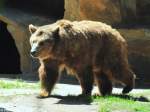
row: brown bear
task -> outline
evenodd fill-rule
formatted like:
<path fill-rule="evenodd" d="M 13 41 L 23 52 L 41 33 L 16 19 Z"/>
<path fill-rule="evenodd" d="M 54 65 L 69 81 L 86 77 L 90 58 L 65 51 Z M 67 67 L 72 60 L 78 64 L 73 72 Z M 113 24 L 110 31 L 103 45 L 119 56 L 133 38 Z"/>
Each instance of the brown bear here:
<path fill-rule="evenodd" d="M 76 21 L 72 22 L 68 20 L 60 20 L 52 24 L 42 26 L 36 27 L 38 26 L 29 25 L 29 29 L 31 33 L 30 44 L 31 42 L 31 55 L 36 58 L 40 60 L 41 65 L 39 69 L 39 76 L 41 83 L 41 89 L 40 97 L 46 97 L 50 95 L 53 88 L 59 76 L 61 70 L 66 69 L 70 73 L 74 74 L 77 78 L 81 86 L 82 90 L 82 95 L 90 95 L 95 81 L 102 95 L 109 95 L 112 91 L 112 87 L 113 83 L 117 82 L 121 83 L 125 85 L 122 93 L 127 93 L 132 90 L 134 86 L 135 76 L 130 68 L 128 63 L 127 50 L 127 44 L 125 40 L 118 31 L 114 29 L 110 26 L 100 22 L 83 20 L 84 21 Z"/>

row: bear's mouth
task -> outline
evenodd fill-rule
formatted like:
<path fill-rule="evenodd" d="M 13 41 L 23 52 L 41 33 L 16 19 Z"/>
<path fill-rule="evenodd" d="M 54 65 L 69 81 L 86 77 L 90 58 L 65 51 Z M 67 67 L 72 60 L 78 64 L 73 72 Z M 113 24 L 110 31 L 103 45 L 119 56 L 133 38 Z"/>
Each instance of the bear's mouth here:
<path fill-rule="evenodd" d="M 33 51 L 29 53 L 31 54 L 30 55 L 35 58 L 37 58 L 39 53 L 37 51 Z"/>
<path fill-rule="evenodd" d="M 54 46 L 47 44 L 49 45 L 39 46 L 35 46 L 37 47 L 32 46 L 30 53 L 30 54 L 33 58 L 37 58 L 42 59 L 46 57 L 50 57 L 48 56 L 51 55 L 53 50 L 52 51 L 53 47 Z"/>

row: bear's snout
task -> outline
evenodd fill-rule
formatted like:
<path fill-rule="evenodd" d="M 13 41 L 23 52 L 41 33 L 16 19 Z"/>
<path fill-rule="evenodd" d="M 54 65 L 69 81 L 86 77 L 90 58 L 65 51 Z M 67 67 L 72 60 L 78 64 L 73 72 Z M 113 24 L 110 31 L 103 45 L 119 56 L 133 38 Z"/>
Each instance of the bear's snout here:
<path fill-rule="evenodd" d="M 31 56 L 36 57 L 37 57 L 38 53 L 39 49 L 38 51 L 38 45 L 34 44 L 33 44 L 30 51 Z"/>

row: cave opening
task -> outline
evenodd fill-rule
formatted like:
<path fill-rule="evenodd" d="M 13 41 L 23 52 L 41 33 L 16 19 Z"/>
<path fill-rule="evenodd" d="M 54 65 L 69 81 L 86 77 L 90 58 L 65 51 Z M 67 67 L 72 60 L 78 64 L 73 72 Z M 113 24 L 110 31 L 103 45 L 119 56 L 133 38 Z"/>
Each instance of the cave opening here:
<path fill-rule="evenodd" d="M 7 24 L 1 21 L 0 22 L 0 52 L 1 50 L 0 57 L 0 74 L 19 74 L 21 73 L 20 64 L 20 56 L 18 51 L 14 40 L 10 33 L 8 32 L 7 28 Z"/>
<path fill-rule="evenodd" d="M 7 6 L 19 9 L 20 10 L 26 11 L 32 13 L 43 15 L 51 18 L 57 19 L 61 19 L 63 18 L 65 9 L 64 8 L 64 0 L 29 0 L 31 1 L 25 0 L 6 0 L 6 2 L 5 2 Z"/>

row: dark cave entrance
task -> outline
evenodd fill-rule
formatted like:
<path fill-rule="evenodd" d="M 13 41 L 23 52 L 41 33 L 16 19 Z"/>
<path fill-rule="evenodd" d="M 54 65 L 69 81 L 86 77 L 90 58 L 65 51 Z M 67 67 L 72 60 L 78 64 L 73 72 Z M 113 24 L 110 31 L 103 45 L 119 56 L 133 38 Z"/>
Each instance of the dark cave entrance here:
<path fill-rule="evenodd" d="M 9 32 L 8 32 L 7 28 L 7 24 L 1 21 L 0 22 L 0 53 L 1 51 L 0 56 L 0 74 L 19 74 L 21 73 L 20 66 L 20 57 L 19 53 L 15 44 L 15 42 L 13 38 Z"/>
<path fill-rule="evenodd" d="M 64 0 L 6 0 L 6 2 L 5 2 L 7 6 L 19 9 L 20 10 L 26 11 L 32 13 L 43 15 L 48 17 L 56 19 L 60 19 L 63 18 L 64 14 Z"/>

